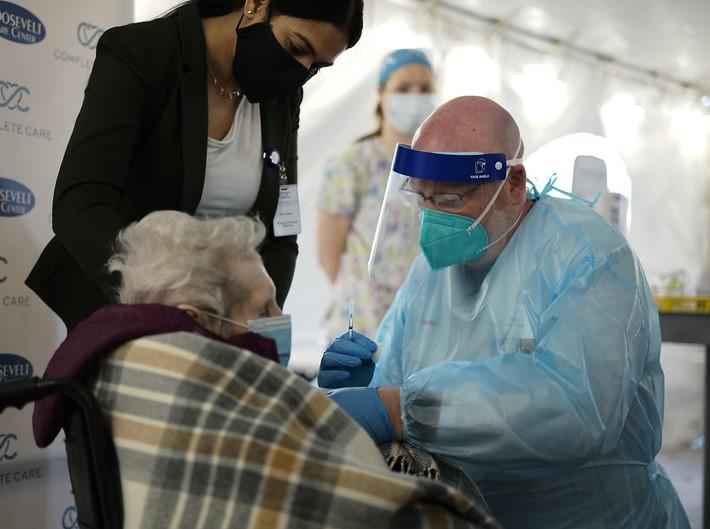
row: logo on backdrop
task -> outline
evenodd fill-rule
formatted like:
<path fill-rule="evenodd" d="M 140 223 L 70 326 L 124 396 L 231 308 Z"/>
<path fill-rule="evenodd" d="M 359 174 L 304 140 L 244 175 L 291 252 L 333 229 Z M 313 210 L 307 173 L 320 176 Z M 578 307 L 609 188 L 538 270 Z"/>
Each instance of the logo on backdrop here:
<path fill-rule="evenodd" d="M 42 466 L 31 467 L 7 472 L 0 471 L 0 485 L 10 485 L 14 483 L 42 478 Z M 0 469 L 5 461 L 12 461 L 16 459 L 18 455 L 17 447 L 21 446 L 18 440 L 18 436 L 13 433 L 6 433 L 0 432 Z M 14 468 L 17 463 L 10 463 Z"/>
<path fill-rule="evenodd" d="M 77 517 L 77 512 L 75 506 L 69 506 L 64 512 L 62 518 L 62 525 L 63 529 L 78 529 L 79 527 Z"/>
<path fill-rule="evenodd" d="M 12 180 L 0 177 L 0 217 L 13 217 L 25 215 L 31 211 L 35 204 L 35 197 L 31 190 L 19 182 Z"/>
<path fill-rule="evenodd" d="M 0 110 L 4 109 L 21 113 L 28 113 L 31 109 L 27 98 L 31 95 L 31 90 L 27 87 L 10 81 L 0 80 Z M 7 120 L 0 120 L 0 133 L 13 133 L 18 135 L 51 141 L 51 130 L 37 127 L 33 125 Z"/>
<path fill-rule="evenodd" d="M 4 295 L 0 296 L 0 308 L 5 307 L 9 309 L 17 308 L 18 309 L 30 308 L 30 296 L 22 294 L 18 295 L 12 293 L 8 295 L 4 289 L 3 290 Z M 8 261 L 5 257 L 0 256 L 0 286 L 4 287 L 3 283 L 7 283 L 8 279 L 6 270 L 9 268 Z M 2 371 L 3 367 L 2 360 L 2 354 L 0 354 L 0 382 L 2 382 Z"/>
<path fill-rule="evenodd" d="M 30 378 L 33 374 L 33 366 L 26 358 L 13 354 L 0 354 L 0 383 L 9 382 Z"/>
<path fill-rule="evenodd" d="M 3 288 L 2 292 L 4 295 L 0 296 L 0 308 L 15 309 L 24 309 L 29 308 L 31 299 L 30 295 L 13 293 L 8 293 Z M 0 255 L 0 286 L 5 287 L 4 282 L 5 284 L 8 280 L 7 272 L 4 272 L 3 268 L 8 269 L 8 260 Z M 0 382 L 3 382 L 3 369 L 5 369 L 3 358 L 5 355 L 0 354 Z"/>
<path fill-rule="evenodd" d="M 81 22 L 77 28 L 77 36 L 79 43 L 83 46 L 93 50 L 96 48 L 100 36 L 104 33 L 105 30 L 87 22 Z"/>
<path fill-rule="evenodd" d="M 4 1 L 0 1 L 0 37 L 10 41 L 22 44 L 36 44 L 43 40 L 46 34 L 46 30 L 44 24 L 32 13 L 26 9 L 16 4 Z"/>
<path fill-rule="evenodd" d="M 35 139 L 38 139 L 48 141 L 52 141 L 52 129 L 46 129 L 25 123 L 16 122 L 7 120 L 4 121 L 0 120 L 0 133 L 5 133 L 17 135 Z"/>
<path fill-rule="evenodd" d="M 79 23 L 76 30 L 76 35 L 78 43 L 85 49 L 80 52 L 70 51 L 58 48 L 54 50 L 54 59 L 73 66 L 77 66 L 89 70 L 93 67 L 94 53 L 85 53 L 86 49 L 92 52 L 96 47 L 101 36 L 104 33 L 104 29 L 85 21 Z"/>
<path fill-rule="evenodd" d="M 23 96 L 30 96 L 30 91 L 27 87 L 7 81 L 0 80 L 0 109 L 15 110 L 21 112 L 26 112 L 30 109 L 26 101 L 23 101 Z"/>
<path fill-rule="evenodd" d="M 18 453 L 14 450 L 14 443 L 17 439 L 16 435 L 12 433 L 0 433 L 0 461 L 7 461 L 15 459 Z"/>

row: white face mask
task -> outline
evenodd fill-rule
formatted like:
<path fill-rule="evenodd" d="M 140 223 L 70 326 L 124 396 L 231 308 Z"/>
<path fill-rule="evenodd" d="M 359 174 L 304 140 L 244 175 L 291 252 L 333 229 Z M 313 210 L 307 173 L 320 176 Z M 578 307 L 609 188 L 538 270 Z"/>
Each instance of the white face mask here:
<path fill-rule="evenodd" d="M 384 114 L 395 130 L 401 134 L 409 135 L 413 135 L 416 130 L 435 108 L 433 94 L 388 93 L 384 102 Z"/>

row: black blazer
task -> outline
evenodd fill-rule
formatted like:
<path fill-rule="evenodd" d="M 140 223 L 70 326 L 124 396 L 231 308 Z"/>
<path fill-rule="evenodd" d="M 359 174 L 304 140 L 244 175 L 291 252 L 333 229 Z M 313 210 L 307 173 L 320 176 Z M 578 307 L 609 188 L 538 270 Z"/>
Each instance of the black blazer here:
<path fill-rule="evenodd" d="M 84 101 L 63 159 L 55 187 L 52 219 L 55 236 L 44 249 L 25 283 L 71 328 L 101 306 L 114 300 L 118 279 L 107 274 L 106 266 L 118 230 L 155 210 L 178 210 L 194 214 L 203 190 L 207 143 L 207 87 L 205 42 L 200 18 L 194 4 L 190 3 L 166 18 L 109 29 L 100 39 L 93 68 L 85 92 Z M 272 223 L 278 199 L 279 170 L 265 163 L 259 192 L 251 213 L 258 215 L 267 227 L 268 235 L 261 252 L 266 268 L 276 284 L 278 303 L 282 306 L 290 287 L 298 251 L 296 236 L 274 238 Z M 289 183 L 296 183 L 297 135 L 302 94 L 300 90 L 260 104 L 263 149 L 276 148 L 286 162 Z"/>

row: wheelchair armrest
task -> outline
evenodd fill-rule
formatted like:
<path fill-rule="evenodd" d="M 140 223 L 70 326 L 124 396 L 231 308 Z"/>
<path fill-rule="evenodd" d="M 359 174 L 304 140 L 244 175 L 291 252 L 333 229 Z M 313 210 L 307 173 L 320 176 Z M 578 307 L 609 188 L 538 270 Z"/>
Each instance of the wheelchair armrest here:
<path fill-rule="evenodd" d="M 16 381 L 0 383 L 0 414 L 8 407 L 14 407 L 18 409 L 22 409 L 26 403 L 32 402 L 43 396 L 44 392 L 38 387 L 38 383 L 41 379 L 37 377 L 30 378 Z"/>

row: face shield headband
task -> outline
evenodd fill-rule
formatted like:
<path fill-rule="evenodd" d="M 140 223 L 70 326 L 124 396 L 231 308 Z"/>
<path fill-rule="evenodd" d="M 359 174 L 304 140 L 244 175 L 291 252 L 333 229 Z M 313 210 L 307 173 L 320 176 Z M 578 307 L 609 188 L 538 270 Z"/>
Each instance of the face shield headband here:
<path fill-rule="evenodd" d="M 485 183 L 505 180 L 508 173 L 507 168 L 523 162 L 518 157 L 507 161 L 505 153 L 446 153 L 419 151 L 402 144 L 398 144 L 394 156 L 392 171 L 406 177 L 453 183 Z M 522 144 L 520 143 L 515 156 L 519 154 Z"/>

